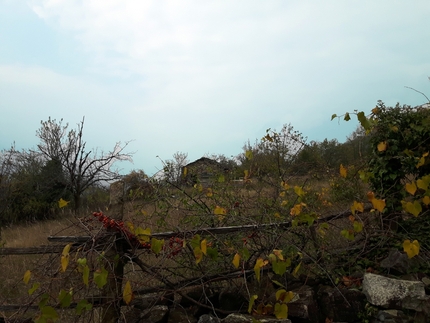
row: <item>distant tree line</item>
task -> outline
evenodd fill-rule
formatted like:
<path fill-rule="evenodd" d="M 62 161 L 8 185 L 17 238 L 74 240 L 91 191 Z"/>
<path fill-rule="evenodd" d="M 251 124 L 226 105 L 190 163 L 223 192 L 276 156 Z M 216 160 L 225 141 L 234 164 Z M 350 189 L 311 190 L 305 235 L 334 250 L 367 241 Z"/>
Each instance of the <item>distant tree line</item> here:
<path fill-rule="evenodd" d="M 118 169 L 113 168 L 115 161 L 131 160 L 132 154 L 124 152 L 127 144 L 116 143 L 111 151 L 106 153 L 88 149 L 83 137 L 84 119 L 78 124 L 76 129 L 70 129 L 68 124 L 50 119 L 41 122 L 41 127 L 35 132 L 40 141 L 35 150 L 17 150 L 14 146 L 0 153 L 0 223 L 7 223 L 23 221 L 31 221 L 55 217 L 58 213 L 58 200 L 70 201 L 70 209 L 76 212 L 83 207 L 97 208 L 97 203 L 108 203 L 107 187 L 110 182 L 121 179 L 127 181 L 127 194 L 137 197 L 152 190 L 148 183 L 181 185 L 184 168 L 189 162 L 187 153 L 178 152 L 173 155 L 173 159 L 165 161 L 162 176 L 150 181 L 143 170 L 134 171 L 125 177 L 121 176 Z M 278 182 L 292 176 L 304 175 L 321 176 L 337 171 L 340 164 L 349 165 L 358 165 L 364 162 L 369 155 L 369 137 L 357 129 L 343 144 L 334 140 L 312 141 L 308 144 L 305 137 L 288 124 L 279 131 L 268 129 L 264 137 L 252 144 L 248 141 L 244 146 L 242 152 L 236 156 L 212 155 L 207 157 L 217 162 L 223 170 L 228 170 L 230 179 L 244 179 L 257 178 L 261 181 Z"/>

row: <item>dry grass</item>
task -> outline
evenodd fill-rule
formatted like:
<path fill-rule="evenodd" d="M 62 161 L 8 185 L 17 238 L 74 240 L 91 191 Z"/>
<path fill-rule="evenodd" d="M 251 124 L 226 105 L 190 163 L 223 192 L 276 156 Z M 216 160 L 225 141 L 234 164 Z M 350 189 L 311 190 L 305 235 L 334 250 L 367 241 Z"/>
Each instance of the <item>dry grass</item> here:
<path fill-rule="evenodd" d="M 84 213 L 80 219 L 70 215 L 58 220 L 47 221 L 26 225 L 19 225 L 3 228 L 2 237 L 5 247 L 35 247 L 48 244 L 47 236 L 56 235 L 88 235 L 91 231 L 102 230 L 101 224 L 94 219 L 90 213 Z M 177 196 L 165 199 L 168 206 L 167 211 L 161 210 L 155 204 L 137 200 L 127 203 L 124 209 L 124 220 L 133 222 L 137 226 L 144 228 L 151 228 L 152 232 L 172 231 L 191 229 L 194 222 L 204 227 L 206 223 L 198 222 L 201 210 L 191 210 L 182 204 L 179 194 L 174 194 Z M 0 303 L 18 303 L 26 299 L 28 287 L 21 282 L 25 270 L 45 266 L 49 271 L 48 264 L 52 263 L 59 267 L 58 254 L 53 262 L 53 257 L 36 255 L 14 256 L 0 257 L 0 272 L 7 273 L 0 282 Z M 236 198 L 244 204 L 243 214 L 234 221 L 240 225 L 252 221 L 251 216 L 260 219 L 261 210 L 264 210 L 264 199 L 277 199 L 279 192 L 272 187 L 250 188 L 238 187 L 233 196 L 222 195 L 222 191 L 211 199 L 207 198 L 204 190 L 199 200 L 204 203 L 211 203 L 223 205 L 222 202 L 230 203 Z M 143 289 L 160 284 L 153 277 L 144 273 L 134 264 L 126 264 L 125 271 L 126 277 L 133 283 L 133 289 Z M 172 259 L 163 259 L 150 254 L 142 257 L 149 266 L 160 271 L 167 266 L 174 268 L 174 273 L 163 273 L 175 283 L 179 276 L 173 276 L 187 270 L 183 263 L 179 264 Z M 312 187 L 313 191 L 318 191 L 329 186 L 325 181 L 315 181 L 311 179 L 299 178 L 289 184 L 301 186 L 306 182 L 306 187 Z M 326 205 L 321 213 L 328 214 L 346 210 L 343 205 L 340 210 L 338 206 Z M 116 217 L 121 211 L 113 208 L 105 212 L 107 216 Z M 184 219 L 191 216 L 195 216 L 196 221 L 184 223 Z M 339 238 L 339 228 L 335 228 L 337 238 L 333 235 L 334 244 Z M 272 210 L 264 216 L 273 217 Z M 84 219 L 93 219 L 89 222 L 81 223 Z M 195 263 L 191 253 L 190 264 Z M 205 268 L 206 274 L 210 272 L 210 268 Z M 270 239 L 277 240 L 275 236 L 269 236 Z M 188 273 L 184 273 L 183 278 L 187 277 Z M 229 260 L 228 266 L 232 266 Z M 215 267 L 214 271 L 220 269 Z M 61 281 L 57 281 L 57 286 Z"/>

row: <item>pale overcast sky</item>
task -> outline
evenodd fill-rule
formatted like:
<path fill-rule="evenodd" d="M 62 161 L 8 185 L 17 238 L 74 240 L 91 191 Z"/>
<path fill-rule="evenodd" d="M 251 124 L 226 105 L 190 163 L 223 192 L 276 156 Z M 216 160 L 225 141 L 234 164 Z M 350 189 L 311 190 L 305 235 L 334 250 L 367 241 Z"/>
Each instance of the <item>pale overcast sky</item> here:
<path fill-rule="evenodd" d="M 330 122 L 331 114 L 357 110 L 369 112 L 380 98 L 390 106 L 397 102 L 414 105 L 426 103 L 423 96 L 404 87 L 409 86 L 430 95 L 430 25 L 430 2 L 426 0 L 403 1 L 389 0 L 334 1 L 326 0 L 239 1 L 83 0 L 0 0 L 0 149 L 6 149 L 15 141 L 17 148 L 33 148 L 39 143 L 35 135 L 41 120 L 62 118 L 73 127 L 85 116 L 84 134 L 89 146 L 110 151 L 116 141 L 134 140 L 130 145 L 130 151 L 136 151 L 133 165 L 117 165 L 126 170 L 141 169 L 151 175 L 161 167 L 160 159 L 169 159 L 177 151 L 188 152 L 190 162 L 207 154 L 238 155 L 247 139 L 253 142 L 264 135 L 267 128 L 279 129 L 287 122 L 311 140 L 336 139 L 342 142 L 356 128 L 357 122 Z"/>

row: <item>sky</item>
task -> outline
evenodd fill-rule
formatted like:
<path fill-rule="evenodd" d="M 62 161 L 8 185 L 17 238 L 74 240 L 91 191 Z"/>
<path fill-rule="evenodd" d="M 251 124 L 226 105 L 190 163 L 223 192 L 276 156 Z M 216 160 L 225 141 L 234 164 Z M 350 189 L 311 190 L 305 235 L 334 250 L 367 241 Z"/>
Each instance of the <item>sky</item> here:
<path fill-rule="evenodd" d="M 428 23 L 430 8 L 428 0 L 400 1 L 394 0 L 335 0 L 202 1 L 192 0 L 0 0 L 0 149 L 8 149 L 13 142 L 18 149 L 35 148 L 39 141 L 35 134 L 42 120 L 61 119 L 73 129 L 85 117 L 84 136 L 88 146 L 106 152 L 112 150 L 116 142 L 130 142 L 126 151 L 134 152 L 133 163 L 118 164 L 124 174 L 138 168 L 152 175 L 162 168 L 162 161 L 170 159 L 175 152 L 186 152 L 190 162 L 205 155 L 222 154 L 228 157 L 238 155 L 248 140 L 252 143 L 264 136 L 268 128 L 280 130 L 283 124 L 290 124 L 310 140 L 336 139 L 343 143 L 358 125 L 355 118 L 348 122 L 330 121 L 331 115 L 359 110 L 369 113 L 379 99 L 392 106 L 398 102 L 414 106 L 426 103 L 425 97 L 407 86 L 430 95 L 430 29 Z"/>

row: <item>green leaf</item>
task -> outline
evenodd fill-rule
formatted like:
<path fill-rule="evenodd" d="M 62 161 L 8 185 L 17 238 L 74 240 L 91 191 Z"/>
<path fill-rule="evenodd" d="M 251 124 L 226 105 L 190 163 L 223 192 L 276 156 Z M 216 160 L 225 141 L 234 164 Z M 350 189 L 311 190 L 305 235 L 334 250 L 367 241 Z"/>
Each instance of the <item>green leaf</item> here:
<path fill-rule="evenodd" d="M 272 263 L 272 269 L 275 274 L 279 275 L 283 275 L 287 270 L 287 268 L 291 265 L 291 261 L 289 258 L 285 261 L 281 261 L 279 260 Z"/>
<path fill-rule="evenodd" d="M 251 313 L 252 309 L 254 305 L 255 300 L 258 298 L 258 295 L 252 295 L 250 298 L 248 309 L 248 313 Z"/>
<path fill-rule="evenodd" d="M 214 248 L 207 248 L 207 256 L 211 259 L 216 261 L 218 258 L 218 250 Z"/>
<path fill-rule="evenodd" d="M 59 296 L 60 306 L 64 308 L 70 306 L 72 299 L 72 294 L 70 290 L 70 292 L 64 291 L 66 290 L 61 289 Z"/>
<path fill-rule="evenodd" d="M 98 288 L 100 288 L 100 289 L 107 284 L 108 271 L 104 268 L 103 268 L 94 272 L 94 281 Z"/>
<path fill-rule="evenodd" d="M 355 221 L 353 223 L 353 228 L 355 232 L 360 233 L 363 229 L 363 224 L 361 222 Z"/>
<path fill-rule="evenodd" d="M 41 299 L 38 304 L 39 308 L 41 309 L 46 306 L 46 304 L 49 298 L 49 295 L 46 293 L 44 293 L 41 297 Z"/>
<path fill-rule="evenodd" d="M 201 239 L 200 235 L 196 234 L 189 242 L 190 245 L 193 249 L 197 247 L 200 247 L 200 243 Z"/>
<path fill-rule="evenodd" d="M 34 285 L 28 290 L 28 294 L 31 295 L 39 288 L 40 284 L 40 283 L 37 282 L 32 284 Z"/>
<path fill-rule="evenodd" d="M 352 241 L 353 239 L 354 241 L 354 233 L 350 230 L 345 229 L 341 231 L 341 235 L 347 239 Z"/>
<path fill-rule="evenodd" d="M 92 309 L 92 304 L 87 301 L 88 300 L 82 299 L 84 300 L 79 301 L 76 308 L 76 313 L 79 315 L 81 315 L 84 310 L 86 310 L 88 311 Z"/>
<path fill-rule="evenodd" d="M 58 320 L 59 317 L 58 314 L 53 307 L 49 306 L 44 306 L 41 310 L 41 314 L 38 321 L 37 319 L 35 322 L 53 322 L 57 320 Z"/>
<path fill-rule="evenodd" d="M 351 118 L 350 119 L 350 115 L 347 111 L 347 113 L 345 113 L 344 119 L 345 121 L 349 121 Z"/>
<path fill-rule="evenodd" d="M 366 130 L 370 130 L 370 123 L 368 119 L 366 117 L 364 113 L 365 112 L 359 112 L 357 115 L 357 117 L 362 127 Z"/>
<path fill-rule="evenodd" d="M 164 245 L 164 240 L 160 240 L 155 238 L 152 238 L 151 241 L 151 249 L 157 256 L 160 253 Z"/>

